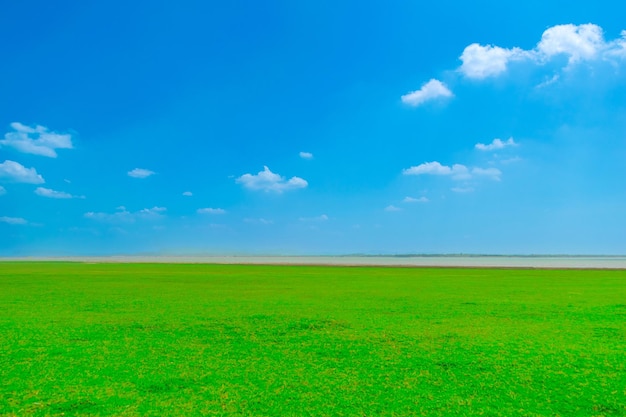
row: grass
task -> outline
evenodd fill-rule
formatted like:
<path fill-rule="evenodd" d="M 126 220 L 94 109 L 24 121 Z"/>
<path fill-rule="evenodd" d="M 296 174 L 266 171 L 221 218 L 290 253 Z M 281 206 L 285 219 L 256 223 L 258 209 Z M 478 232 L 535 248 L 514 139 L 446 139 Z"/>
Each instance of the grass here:
<path fill-rule="evenodd" d="M 626 416 L 626 271 L 455 269 L 426 269 L 365 267 L 40 263 L 0 263 L 0 416 L 460 416 Z"/>

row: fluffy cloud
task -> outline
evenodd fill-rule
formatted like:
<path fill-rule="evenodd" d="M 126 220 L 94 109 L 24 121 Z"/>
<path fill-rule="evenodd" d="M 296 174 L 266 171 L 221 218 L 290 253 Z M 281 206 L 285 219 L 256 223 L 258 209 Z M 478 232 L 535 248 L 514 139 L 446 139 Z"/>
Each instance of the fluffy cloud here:
<path fill-rule="evenodd" d="M 518 146 L 518 145 L 511 136 L 507 141 L 503 141 L 497 138 L 493 140 L 490 144 L 486 144 L 478 143 L 474 147 L 479 150 L 486 151 L 499 150 L 508 147 Z"/>
<path fill-rule="evenodd" d="M 197 213 L 202 214 L 225 214 L 226 212 L 227 211 L 221 208 L 201 208 L 197 210 Z"/>
<path fill-rule="evenodd" d="M 401 97 L 402 102 L 411 106 L 418 106 L 428 101 L 440 98 L 452 97 L 453 93 L 448 88 L 445 84 L 440 81 L 435 79 L 431 79 L 418 90 L 406 94 Z"/>
<path fill-rule="evenodd" d="M 602 50 L 610 46 L 604 41 L 602 28 L 593 24 L 585 24 L 577 26 L 572 24 L 552 26 L 543 32 L 541 39 L 536 48 L 537 53 L 544 57 L 549 58 L 558 55 L 564 55 L 568 57 L 569 63 L 575 63 L 576 61 L 583 60 L 595 59 Z"/>
<path fill-rule="evenodd" d="M 49 131 L 46 127 L 38 125 L 33 127 L 28 126 L 15 122 L 10 125 L 13 131 L 6 133 L 3 140 L 0 140 L 0 146 L 12 147 L 20 152 L 45 156 L 54 158 L 58 157 L 55 149 L 73 149 L 71 134 L 61 134 Z"/>
<path fill-rule="evenodd" d="M 22 183 L 39 184 L 44 183 L 45 181 L 42 176 L 38 174 L 35 168 L 26 168 L 22 165 L 14 161 L 8 160 L 0 164 L 0 179 L 5 179 L 9 181 Z"/>
<path fill-rule="evenodd" d="M 3 216 L 1 217 L 0 218 L 0 222 L 2 223 L 6 223 L 12 225 L 23 225 L 28 223 L 25 219 L 16 217 L 9 217 Z"/>
<path fill-rule="evenodd" d="M 273 172 L 266 166 L 264 166 L 264 170 L 255 175 L 247 173 L 236 179 L 236 183 L 242 184 L 246 188 L 252 190 L 262 190 L 268 192 L 270 191 L 280 193 L 286 191 L 308 187 L 308 182 L 301 178 L 295 176 L 287 180 L 283 177 Z"/>
<path fill-rule="evenodd" d="M 408 196 L 403 199 L 404 204 L 405 203 L 424 203 L 429 202 L 429 198 L 425 197 L 416 198 Z"/>
<path fill-rule="evenodd" d="M 127 173 L 130 177 L 143 179 L 155 174 L 155 172 L 151 171 L 151 170 L 139 168 L 135 168 Z"/>
<path fill-rule="evenodd" d="M 88 212 L 84 214 L 84 217 L 90 219 L 107 223 L 133 223 L 139 220 L 157 220 L 164 217 L 163 213 L 167 210 L 163 207 L 156 207 L 143 209 L 135 212 L 128 212 L 124 206 L 117 207 L 118 211 L 113 213 L 95 212 Z"/>
<path fill-rule="evenodd" d="M 300 152 L 299 154 L 300 158 L 305 159 L 313 159 L 313 154 L 309 152 Z"/>
<path fill-rule="evenodd" d="M 181 194 L 184 196 L 189 197 L 193 196 L 193 193 L 189 191 L 186 191 Z"/>
<path fill-rule="evenodd" d="M 519 59 L 525 55 L 520 48 L 507 49 L 496 46 L 489 45 L 483 46 L 475 43 L 466 47 L 460 57 L 462 64 L 459 70 L 467 77 L 477 79 L 482 79 L 491 76 L 495 76 L 506 71 L 509 60 L 516 58 Z"/>
<path fill-rule="evenodd" d="M 579 25 L 565 24 L 550 27 L 543 32 L 541 39 L 533 49 L 527 51 L 517 47 L 509 49 L 491 45 L 480 45 L 475 43 L 466 47 L 460 57 L 462 64 L 458 70 L 467 77 L 474 79 L 482 79 L 499 75 L 506 71 L 510 62 L 515 61 L 526 61 L 541 65 L 558 56 L 566 57 L 570 66 L 582 61 L 588 61 L 598 59 L 626 59 L 626 31 L 621 31 L 621 38 L 611 41 L 605 41 L 601 27 L 594 24 L 585 24 Z"/>
<path fill-rule="evenodd" d="M 436 161 L 432 161 L 415 166 L 403 170 L 403 175 L 430 175 L 449 176 L 455 180 L 467 180 L 472 178 L 475 176 L 487 177 L 496 180 L 500 180 L 501 171 L 495 168 L 481 168 L 477 167 L 470 169 L 464 165 L 460 164 L 454 164 L 452 167 L 443 165 Z"/>
<path fill-rule="evenodd" d="M 86 198 L 83 196 L 75 196 L 65 192 L 57 191 L 50 189 L 42 187 L 37 187 L 34 192 L 36 194 L 43 197 L 59 199 Z"/>

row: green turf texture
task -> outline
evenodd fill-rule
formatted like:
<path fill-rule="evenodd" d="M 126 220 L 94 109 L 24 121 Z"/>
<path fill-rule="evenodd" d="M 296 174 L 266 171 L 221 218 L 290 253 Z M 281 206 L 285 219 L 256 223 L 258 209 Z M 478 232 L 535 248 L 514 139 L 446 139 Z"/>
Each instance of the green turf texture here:
<path fill-rule="evenodd" d="M 498 416 L 626 416 L 626 271 L 535 270 L 295 266 L 148 264 L 4 263 L 0 263 L 0 416 Z"/>

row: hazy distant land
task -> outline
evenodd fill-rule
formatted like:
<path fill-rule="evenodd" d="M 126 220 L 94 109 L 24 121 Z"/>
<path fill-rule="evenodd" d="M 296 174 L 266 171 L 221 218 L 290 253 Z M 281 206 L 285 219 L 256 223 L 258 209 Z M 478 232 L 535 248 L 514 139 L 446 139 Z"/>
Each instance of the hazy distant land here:
<path fill-rule="evenodd" d="M 538 256 L 530 255 L 526 256 L 490 255 L 417 255 L 371 256 L 356 255 L 344 256 L 255 256 L 241 255 L 219 256 L 175 256 L 139 255 L 135 256 L 54 257 L 12 257 L 0 258 L 0 261 L 57 261 L 111 263 L 195 263 L 218 264 L 258 264 L 315 265 L 376 266 L 429 267 L 484 267 L 507 268 L 572 268 L 595 269 L 626 269 L 626 256 Z"/>

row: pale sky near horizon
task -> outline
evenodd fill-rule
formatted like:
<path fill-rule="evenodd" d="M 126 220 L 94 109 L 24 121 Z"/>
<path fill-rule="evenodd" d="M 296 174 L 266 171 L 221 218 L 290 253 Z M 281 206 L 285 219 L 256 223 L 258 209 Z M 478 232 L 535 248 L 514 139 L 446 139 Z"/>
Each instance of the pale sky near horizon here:
<path fill-rule="evenodd" d="M 615 1 L 569 2 L 567 8 L 556 2 L 408 2 L 243 2 L 167 1 L 50 2 L 27 1 L 1 6 L 0 21 L 4 62 L 0 76 L 0 256 L 142 254 L 344 254 L 459 253 L 482 254 L 626 254 L 626 19 L 626 3 Z"/>

